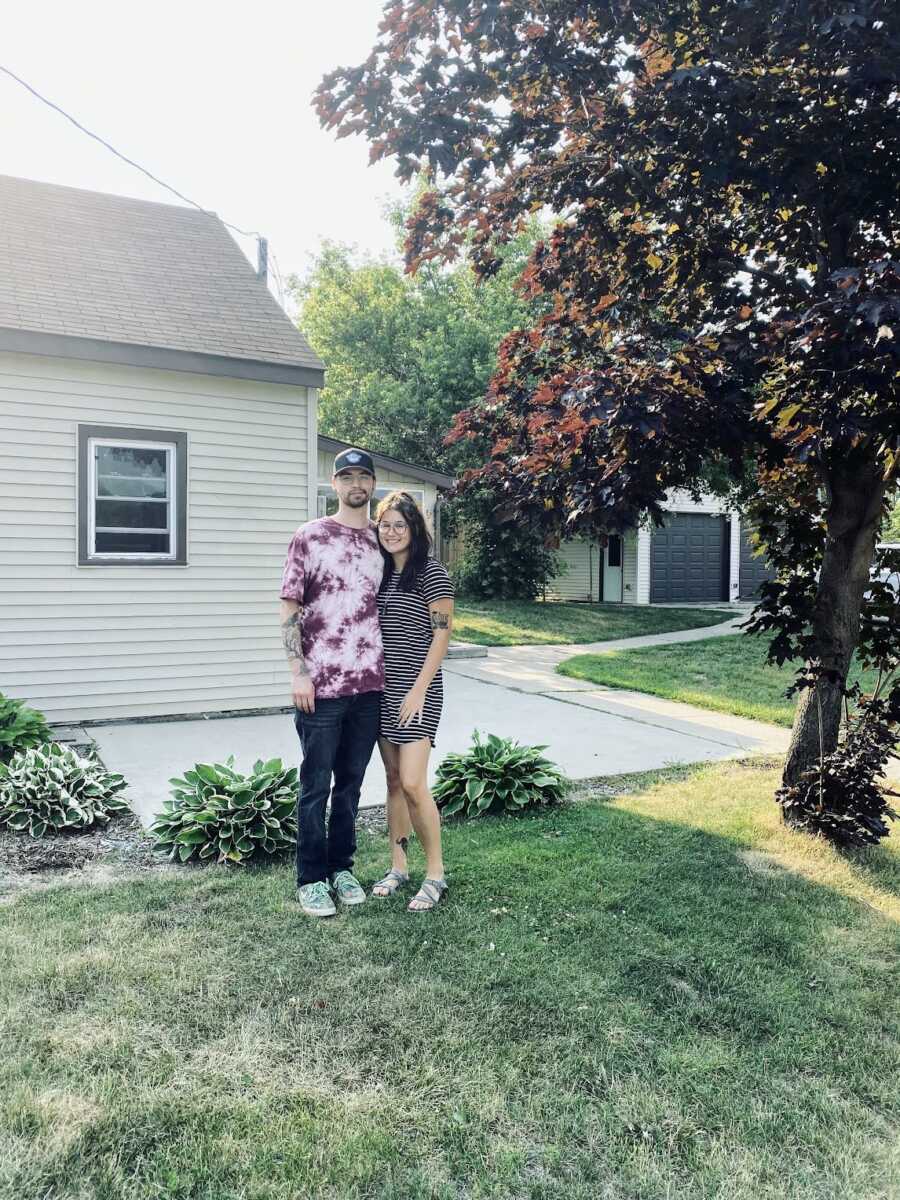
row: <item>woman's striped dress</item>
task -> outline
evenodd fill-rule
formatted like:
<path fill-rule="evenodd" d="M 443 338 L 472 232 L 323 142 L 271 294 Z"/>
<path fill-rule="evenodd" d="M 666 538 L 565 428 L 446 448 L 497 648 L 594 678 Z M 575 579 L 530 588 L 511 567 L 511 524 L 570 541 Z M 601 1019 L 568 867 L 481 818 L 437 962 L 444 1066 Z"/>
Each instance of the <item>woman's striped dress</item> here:
<path fill-rule="evenodd" d="M 413 743 L 427 736 L 434 747 L 443 701 L 443 683 L 440 669 L 428 688 L 421 723 L 417 720 L 402 728 L 399 724 L 399 713 L 403 700 L 415 683 L 431 647 L 433 638 L 429 605 L 438 599 L 454 597 L 454 589 L 448 573 L 441 563 L 429 558 L 412 591 L 404 592 L 398 588 L 400 574 L 395 569 L 378 597 L 378 603 L 384 649 L 385 689 L 382 697 L 379 736 L 396 745 Z"/>

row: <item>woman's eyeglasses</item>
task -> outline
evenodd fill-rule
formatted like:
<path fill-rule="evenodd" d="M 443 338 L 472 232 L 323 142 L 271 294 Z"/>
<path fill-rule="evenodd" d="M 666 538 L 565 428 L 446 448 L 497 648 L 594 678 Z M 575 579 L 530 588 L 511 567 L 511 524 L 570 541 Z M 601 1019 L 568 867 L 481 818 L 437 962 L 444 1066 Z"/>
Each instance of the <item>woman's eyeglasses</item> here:
<path fill-rule="evenodd" d="M 401 534 L 408 530 L 408 525 L 404 522 L 388 523 L 378 523 L 377 529 L 379 533 L 384 534 L 392 533 Z"/>

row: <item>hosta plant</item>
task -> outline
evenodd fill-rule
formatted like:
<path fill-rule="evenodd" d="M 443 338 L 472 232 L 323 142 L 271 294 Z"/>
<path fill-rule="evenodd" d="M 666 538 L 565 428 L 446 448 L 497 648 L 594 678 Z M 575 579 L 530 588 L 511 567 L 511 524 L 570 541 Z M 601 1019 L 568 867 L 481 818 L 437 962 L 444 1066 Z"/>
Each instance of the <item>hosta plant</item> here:
<path fill-rule="evenodd" d="M 540 753 L 547 747 L 522 745 L 510 739 L 503 739 L 491 734 L 483 741 L 475 730 L 472 747 L 466 754 L 448 754 L 439 765 L 433 792 L 436 802 L 445 815 L 479 816 L 489 812 L 517 812 L 527 808 L 559 804 L 568 789 L 568 781 L 559 768 Z"/>
<path fill-rule="evenodd" d="M 121 775 L 110 772 L 95 758 L 81 756 L 71 749 L 56 743 L 44 742 L 37 746 L 18 751 L 8 764 L 0 764 L 0 827 L 29 833 L 36 838 L 49 833 L 85 829 L 99 823 L 105 825 L 113 815 L 128 811 L 128 805 L 117 795 L 128 785 Z"/>
<path fill-rule="evenodd" d="M 8 763 L 17 751 L 51 741 L 51 734 L 43 714 L 27 706 L 24 701 L 9 698 L 0 694 L 0 763 Z"/>
<path fill-rule="evenodd" d="M 164 803 L 163 810 L 150 827 L 157 837 L 155 848 L 184 863 L 192 858 L 222 862 L 244 863 L 260 852 L 270 855 L 293 846 L 296 841 L 296 818 L 297 772 L 295 768 L 285 769 L 280 759 L 256 762 L 249 777 L 235 771 L 233 755 L 223 764 L 197 764 L 181 778 L 171 778 L 172 799 Z"/>

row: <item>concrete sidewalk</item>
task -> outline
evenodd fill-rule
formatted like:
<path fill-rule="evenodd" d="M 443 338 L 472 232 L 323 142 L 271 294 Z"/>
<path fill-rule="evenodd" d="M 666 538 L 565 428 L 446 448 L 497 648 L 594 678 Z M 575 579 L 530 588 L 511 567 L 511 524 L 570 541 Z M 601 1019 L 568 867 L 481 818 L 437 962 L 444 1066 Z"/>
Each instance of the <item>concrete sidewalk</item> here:
<path fill-rule="evenodd" d="M 447 661 L 444 670 L 491 683 L 498 683 L 517 691 L 542 693 L 551 692 L 594 690 L 596 685 L 556 675 L 556 668 L 561 662 L 576 655 L 619 651 L 697 641 L 715 637 L 741 634 L 740 624 L 747 618 L 745 612 L 720 624 L 691 630 L 639 636 L 593 643 L 545 644 L 489 647 L 483 657 Z"/>
<path fill-rule="evenodd" d="M 675 764 L 722 759 L 752 753 L 780 753 L 786 748 L 789 731 L 731 716 L 712 713 L 638 693 L 610 690 L 554 674 L 558 662 L 576 652 L 692 640 L 735 631 L 733 621 L 712 628 L 594 645 L 491 648 L 483 659 L 455 659 L 445 664 L 445 705 L 431 775 L 444 754 L 468 750 L 474 729 L 548 747 L 546 753 L 574 779 L 651 769 Z M 238 769 L 247 770 L 257 758 L 280 757 L 287 765 L 299 762 L 299 748 L 291 713 L 244 717 L 99 726 L 90 731 L 106 764 L 129 779 L 128 799 L 145 824 L 150 822 L 169 794 L 168 779 L 201 762 L 221 761 L 233 753 Z M 383 769 L 376 751 L 364 781 L 362 806 L 382 805 L 385 798 Z"/>

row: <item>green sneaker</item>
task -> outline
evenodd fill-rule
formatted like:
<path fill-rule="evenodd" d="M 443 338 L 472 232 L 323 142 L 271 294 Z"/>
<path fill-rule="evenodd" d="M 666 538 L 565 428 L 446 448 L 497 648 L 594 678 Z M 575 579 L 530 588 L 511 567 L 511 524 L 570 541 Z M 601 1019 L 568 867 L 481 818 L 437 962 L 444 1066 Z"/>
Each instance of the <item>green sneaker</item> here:
<path fill-rule="evenodd" d="M 304 885 L 298 888 L 297 897 L 305 914 L 314 917 L 327 917 L 335 915 L 336 911 L 328 886 L 325 882 L 321 881 Z"/>
<path fill-rule="evenodd" d="M 366 899 L 366 894 L 357 880 L 348 869 L 335 873 L 331 878 L 331 884 L 341 902 L 346 905 L 356 905 L 364 903 Z"/>

